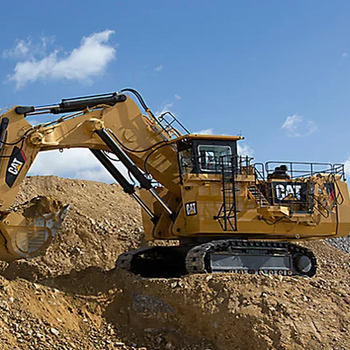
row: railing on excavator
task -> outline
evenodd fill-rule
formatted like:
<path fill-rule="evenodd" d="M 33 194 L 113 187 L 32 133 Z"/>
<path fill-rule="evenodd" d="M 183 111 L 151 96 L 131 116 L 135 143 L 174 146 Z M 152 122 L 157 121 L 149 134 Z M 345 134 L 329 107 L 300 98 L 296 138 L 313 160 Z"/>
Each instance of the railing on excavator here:
<path fill-rule="evenodd" d="M 188 129 L 176 118 L 176 116 L 169 111 L 164 111 L 166 112 L 161 113 L 161 115 L 156 118 L 158 124 L 164 132 L 168 135 L 170 139 L 176 138 L 182 136 L 183 134 L 186 135 L 190 133 Z"/>
<path fill-rule="evenodd" d="M 184 160 L 183 158 L 181 165 L 182 173 L 184 168 L 188 168 L 190 163 L 191 172 L 198 173 L 204 173 L 221 174 L 223 167 L 226 168 L 231 167 L 235 175 L 255 175 L 255 170 L 254 166 L 251 162 L 253 158 L 244 156 L 223 155 L 218 157 L 212 157 L 204 156 L 194 157 Z"/>
<path fill-rule="evenodd" d="M 286 168 L 287 175 L 289 175 L 291 179 L 305 178 L 317 175 L 318 174 L 339 175 L 341 179 L 345 180 L 345 171 L 344 164 L 318 163 L 300 162 L 278 161 L 269 161 L 265 163 L 265 170 L 267 177 L 272 176 L 276 173 L 281 166 L 285 166 Z"/>
<path fill-rule="evenodd" d="M 260 206 L 277 205 L 281 205 L 290 207 L 291 212 L 295 212 L 311 213 L 316 211 L 325 217 L 328 217 L 331 211 L 338 205 L 343 203 L 344 199 L 336 180 L 337 175 L 341 180 L 345 180 L 345 170 L 343 164 L 293 162 L 287 161 L 269 161 L 265 163 L 252 163 L 253 158 L 246 156 L 237 156 L 225 155 L 220 157 L 200 157 L 194 161 L 198 166 L 197 172 L 222 174 L 223 182 L 223 205 L 218 216 L 224 219 L 225 224 L 227 220 L 232 222 L 232 227 L 235 227 L 236 218 L 232 213 L 236 211 L 235 190 L 235 186 L 227 185 L 231 182 L 237 182 L 237 175 L 254 175 L 254 184 L 249 185 L 248 189 L 251 193 L 251 197 L 255 199 Z M 324 179 L 322 192 L 327 193 L 328 198 L 328 202 L 323 199 L 315 189 L 315 179 L 319 175 Z M 228 197 L 231 203 L 228 206 Z M 228 219 L 232 216 L 231 220 Z"/>
<path fill-rule="evenodd" d="M 292 212 L 317 212 L 323 216 L 328 217 L 331 211 L 338 205 L 343 204 L 344 198 L 336 180 L 336 176 L 345 181 L 345 169 L 343 164 L 316 163 L 281 161 L 271 161 L 264 163 L 255 163 L 254 165 L 257 185 L 265 195 L 268 202 L 272 204 L 288 205 Z M 289 192 L 289 196 L 283 197 L 279 189 L 276 190 L 277 186 L 281 186 L 282 179 L 292 190 L 296 192 L 294 196 Z M 320 189 L 321 194 L 315 190 L 315 179 L 318 175 L 323 178 L 323 189 Z M 327 194 L 328 199 L 322 198 L 323 192 Z M 312 178 L 312 182 L 306 180 Z M 298 192 L 294 189 L 298 186 Z"/>
<path fill-rule="evenodd" d="M 257 183 L 268 180 L 272 178 L 288 179 L 292 180 L 309 178 L 318 174 L 327 175 L 331 177 L 338 175 L 340 179 L 345 181 L 345 171 L 344 164 L 319 163 L 303 162 L 277 161 L 269 161 L 264 164 L 259 162 L 255 163 L 252 162 L 253 158 L 246 156 L 239 156 L 225 155 L 218 157 L 213 157 L 201 156 L 191 159 L 191 162 L 194 172 L 199 173 L 221 173 L 223 165 L 232 165 L 236 175 L 255 175 Z"/>

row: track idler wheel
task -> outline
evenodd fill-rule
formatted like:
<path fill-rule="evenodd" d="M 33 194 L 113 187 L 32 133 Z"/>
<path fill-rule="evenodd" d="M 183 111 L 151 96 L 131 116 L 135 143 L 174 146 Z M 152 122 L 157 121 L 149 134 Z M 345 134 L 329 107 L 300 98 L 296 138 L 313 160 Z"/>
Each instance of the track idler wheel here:
<path fill-rule="evenodd" d="M 316 259 L 313 255 L 306 255 L 298 253 L 293 255 L 293 263 L 294 267 L 299 274 L 304 275 L 308 277 L 313 277 L 316 273 L 317 267 L 316 263 Z"/>

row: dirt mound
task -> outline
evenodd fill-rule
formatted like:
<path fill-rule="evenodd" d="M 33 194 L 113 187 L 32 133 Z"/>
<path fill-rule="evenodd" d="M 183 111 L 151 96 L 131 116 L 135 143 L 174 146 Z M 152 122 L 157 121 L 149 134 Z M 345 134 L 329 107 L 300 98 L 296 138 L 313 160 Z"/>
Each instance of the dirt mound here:
<path fill-rule="evenodd" d="M 116 257 L 125 251 L 139 247 L 142 237 L 142 227 L 139 207 L 130 197 L 123 192 L 119 185 L 115 184 L 110 185 L 91 181 L 64 179 L 53 176 L 46 177 L 28 177 L 23 183 L 19 194 L 13 206 L 17 206 L 21 203 L 29 201 L 33 196 L 43 196 L 54 198 L 65 205 L 70 204 L 70 208 L 54 243 L 50 246 L 45 255 L 29 260 L 22 260 L 12 263 L 7 271 L 7 276 L 11 278 L 11 273 L 33 279 L 60 275 L 69 273 L 73 269 L 77 271 L 93 266 L 108 269 L 114 268 Z"/>
<path fill-rule="evenodd" d="M 210 350 L 255 349 L 350 349 L 349 327 L 350 295 L 349 255 L 336 249 L 325 242 L 311 242 L 306 245 L 315 251 L 320 265 L 316 278 L 308 279 L 291 277 L 224 274 L 194 275 L 175 279 L 145 279 L 114 268 L 115 259 L 122 252 L 139 246 L 143 238 L 138 206 L 117 186 L 86 181 L 62 179 L 55 177 L 35 177 L 26 179 L 17 202 L 24 202 L 37 195 L 49 196 L 72 206 L 59 235 L 44 256 L 3 265 L 3 277 L 0 276 L 0 339 L 3 349 L 167 349 Z"/>

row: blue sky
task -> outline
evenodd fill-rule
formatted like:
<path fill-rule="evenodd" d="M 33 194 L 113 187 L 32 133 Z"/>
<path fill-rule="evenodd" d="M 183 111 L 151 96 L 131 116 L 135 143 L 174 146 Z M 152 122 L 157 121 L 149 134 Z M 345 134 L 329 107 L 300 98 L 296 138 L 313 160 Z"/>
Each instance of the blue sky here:
<path fill-rule="evenodd" d="M 4 15 L 1 24 L 0 106 L 4 108 L 19 104 L 37 105 L 58 102 L 63 98 L 114 91 L 127 87 L 134 87 L 141 93 L 152 110 L 160 112 L 166 107 L 173 111 L 192 132 L 207 130 L 219 134 L 242 134 L 246 139 L 241 145 L 255 157 L 256 161 L 279 160 L 334 162 L 346 162 L 350 154 L 349 128 L 350 86 L 350 1 L 311 1 L 254 0 L 228 1 L 159 1 L 92 1 L 76 2 L 61 0 L 60 2 L 38 1 L 3 2 L 0 7 Z M 41 155 L 33 167 L 32 173 L 79 177 L 108 181 L 108 177 L 89 153 L 70 151 L 61 156 Z M 46 121 L 42 118 L 36 118 L 36 122 Z M 76 169 L 68 166 L 74 162 Z"/>

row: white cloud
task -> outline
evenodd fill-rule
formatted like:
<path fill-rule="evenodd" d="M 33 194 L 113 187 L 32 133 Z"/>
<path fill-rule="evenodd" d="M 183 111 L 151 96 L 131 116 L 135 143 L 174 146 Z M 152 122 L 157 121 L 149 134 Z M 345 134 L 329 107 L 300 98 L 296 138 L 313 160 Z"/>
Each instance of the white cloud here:
<path fill-rule="evenodd" d="M 163 113 L 169 111 L 170 109 L 176 101 L 171 101 L 173 102 L 164 102 L 163 105 L 156 110 L 155 113 L 156 116 L 159 116 Z M 176 94 L 174 96 L 176 100 L 180 100 L 181 98 L 182 97 Z M 172 114 L 176 115 L 173 111 Z"/>
<path fill-rule="evenodd" d="M 349 178 L 350 176 L 350 155 L 347 160 L 344 162 L 345 168 L 345 173 L 347 178 Z"/>
<path fill-rule="evenodd" d="M 68 149 L 61 153 L 58 151 L 48 151 L 39 153 L 32 166 L 29 171 L 29 175 L 55 175 L 63 177 L 82 179 L 104 182 L 110 183 L 115 181 L 113 177 L 109 174 L 89 150 L 85 149 Z M 127 177 L 127 170 L 122 166 L 120 162 L 116 162 L 114 163 L 121 172 Z"/>
<path fill-rule="evenodd" d="M 238 155 L 243 156 L 253 156 L 254 152 L 254 151 L 248 144 L 244 143 L 241 142 L 243 141 L 238 141 L 237 145 L 237 149 Z"/>
<path fill-rule="evenodd" d="M 291 137 L 305 137 L 310 135 L 314 132 L 316 131 L 317 127 L 313 121 L 304 119 L 301 115 L 293 114 L 295 115 L 288 116 L 285 121 L 281 128 L 282 129 L 286 131 L 288 136 Z"/>
<path fill-rule="evenodd" d="M 349 58 L 349 54 L 345 52 L 341 54 L 341 58 L 344 59 L 345 59 Z"/>
<path fill-rule="evenodd" d="M 163 69 L 163 65 L 161 65 L 157 67 L 154 69 L 154 71 L 159 72 L 161 72 Z"/>
<path fill-rule="evenodd" d="M 2 54 L 3 58 L 19 60 L 23 59 L 28 60 L 33 60 L 37 57 L 45 57 L 47 48 L 49 45 L 54 43 L 54 37 L 42 37 L 37 43 L 33 43 L 33 39 L 29 38 L 25 40 L 17 40 L 16 45 L 11 49 L 4 50 Z"/>
<path fill-rule="evenodd" d="M 18 41 L 15 47 L 11 49 L 5 50 L 3 53 L 3 57 L 6 58 L 14 58 L 16 59 L 25 57 L 27 55 L 31 55 L 31 51 L 30 49 L 32 45 L 31 40 L 29 39 L 26 41 L 22 40 Z"/>
<path fill-rule="evenodd" d="M 59 55 L 60 51 L 56 50 L 49 54 L 39 59 L 32 55 L 24 61 L 18 62 L 14 69 L 14 73 L 7 78 L 16 83 L 17 88 L 39 80 L 47 81 L 52 80 L 73 80 L 77 81 L 90 82 L 93 77 L 103 74 L 109 62 L 115 59 L 116 55 L 116 49 L 108 43 L 110 36 L 115 32 L 111 30 L 106 30 L 83 38 L 80 45 L 69 53 L 64 55 Z M 26 53 L 32 45 L 30 40 L 26 42 L 20 41 L 13 50 L 6 51 L 2 54 L 7 57 L 18 57 Z M 48 41 L 42 38 L 41 47 L 44 50 Z M 36 52 L 39 57 L 38 49 Z"/>
<path fill-rule="evenodd" d="M 204 129 L 194 132 L 194 134 L 198 134 L 211 135 L 214 133 L 214 129 L 212 128 L 207 128 L 209 129 Z"/>
<path fill-rule="evenodd" d="M 163 113 L 169 111 L 169 110 L 173 105 L 173 104 L 171 101 L 170 103 L 166 103 L 160 108 L 162 109 L 156 110 L 155 114 L 156 116 L 160 116 Z"/>

